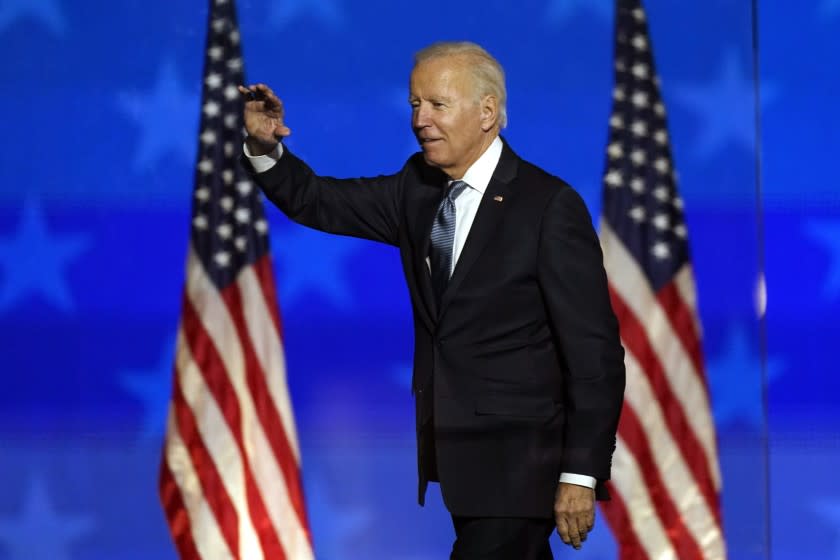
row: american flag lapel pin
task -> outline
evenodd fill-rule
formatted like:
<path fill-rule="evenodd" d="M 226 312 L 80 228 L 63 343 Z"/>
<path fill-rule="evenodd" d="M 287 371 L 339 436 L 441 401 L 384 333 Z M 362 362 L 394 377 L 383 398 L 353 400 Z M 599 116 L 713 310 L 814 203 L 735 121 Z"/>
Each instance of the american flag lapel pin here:
<path fill-rule="evenodd" d="M 494 196 L 493 200 L 497 202 L 502 202 L 503 200 L 503 196 L 499 195 L 495 195 L 497 196 Z"/>

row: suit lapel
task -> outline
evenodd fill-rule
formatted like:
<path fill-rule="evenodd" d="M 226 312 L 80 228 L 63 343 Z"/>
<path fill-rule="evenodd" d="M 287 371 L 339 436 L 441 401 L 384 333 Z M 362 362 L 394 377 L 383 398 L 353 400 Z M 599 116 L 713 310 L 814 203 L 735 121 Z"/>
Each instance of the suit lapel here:
<path fill-rule="evenodd" d="M 462 282 L 496 230 L 511 196 L 515 193 L 510 186 L 516 176 L 518 165 L 518 158 L 505 143 L 499 162 L 479 205 L 477 212 L 449 283 L 443 295 L 437 317 L 441 318 Z M 432 226 L 429 222 L 429 234 Z"/>
<path fill-rule="evenodd" d="M 430 274 L 426 261 L 429 252 L 431 228 L 446 182 L 445 176 L 437 170 L 427 167 L 421 175 L 421 180 L 417 188 L 413 189 L 412 199 L 407 206 L 410 212 L 408 219 L 409 230 L 413 247 L 411 258 L 416 286 L 425 311 L 422 315 L 422 319 L 433 332 L 436 323 L 437 309 Z"/>

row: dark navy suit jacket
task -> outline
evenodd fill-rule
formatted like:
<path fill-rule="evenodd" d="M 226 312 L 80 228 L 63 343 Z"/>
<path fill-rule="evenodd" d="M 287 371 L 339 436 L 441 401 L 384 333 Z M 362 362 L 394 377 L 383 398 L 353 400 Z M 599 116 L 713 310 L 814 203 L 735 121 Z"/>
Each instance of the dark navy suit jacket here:
<path fill-rule="evenodd" d="M 418 444 L 419 500 L 422 505 L 428 480 L 439 481 L 445 504 L 452 514 L 468 516 L 552 517 L 555 493 L 561 471 L 595 476 L 599 500 L 609 497 L 602 483 L 608 479 L 625 382 L 623 350 L 609 296 L 600 247 L 590 217 L 580 196 L 566 183 L 518 157 L 505 143 L 500 160 L 487 188 L 448 286 L 437 306 L 427 265 L 431 225 L 448 178 L 415 153 L 397 174 L 363 179 L 337 179 L 319 176 L 287 150 L 274 168 L 253 176 L 268 198 L 293 220 L 315 229 L 388 243 L 399 248 L 413 308 L 415 338 L 413 392 L 415 397 Z"/>

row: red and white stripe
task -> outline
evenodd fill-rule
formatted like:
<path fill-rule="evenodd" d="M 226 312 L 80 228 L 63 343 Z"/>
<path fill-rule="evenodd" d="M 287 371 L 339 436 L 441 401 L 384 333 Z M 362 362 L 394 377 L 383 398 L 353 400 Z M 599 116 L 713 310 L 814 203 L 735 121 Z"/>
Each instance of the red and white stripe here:
<path fill-rule="evenodd" d="M 236 281 L 220 293 L 206 275 L 200 260 L 190 250 L 181 324 L 178 335 L 173 392 L 160 483 L 161 498 L 181 559 L 299 560 L 314 559 L 311 537 L 306 518 L 300 473 L 300 455 L 288 392 L 280 324 L 269 257 L 243 269 Z"/>
<path fill-rule="evenodd" d="M 601 506 L 619 541 L 622 560 L 639 559 L 719 560 L 727 557 L 721 523 L 719 496 L 721 485 L 716 439 L 702 359 L 701 338 L 693 276 L 690 266 L 683 267 L 670 284 L 655 294 L 638 264 L 606 221 L 601 221 L 601 240 L 613 307 L 619 320 L 621 337 L 626 353 L 627 386 L 613 462 L 611 489 L 613 500 Z"/>

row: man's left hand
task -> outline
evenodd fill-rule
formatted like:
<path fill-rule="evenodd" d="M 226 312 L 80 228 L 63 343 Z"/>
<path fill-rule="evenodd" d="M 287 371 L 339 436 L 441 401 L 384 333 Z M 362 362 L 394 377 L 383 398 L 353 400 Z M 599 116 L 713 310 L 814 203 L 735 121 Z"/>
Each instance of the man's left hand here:
<path fill-rule="evenodd" d="M 557 531 L 564 543 L 572 545 L 576 549 L 580 549 L 582 542 L 586 540 L 588 534 L 594 526 L 595 514 L 595 493 L 593 489 L 573 484 L 560 483 L 556 491 L 554 509 Z"/>

